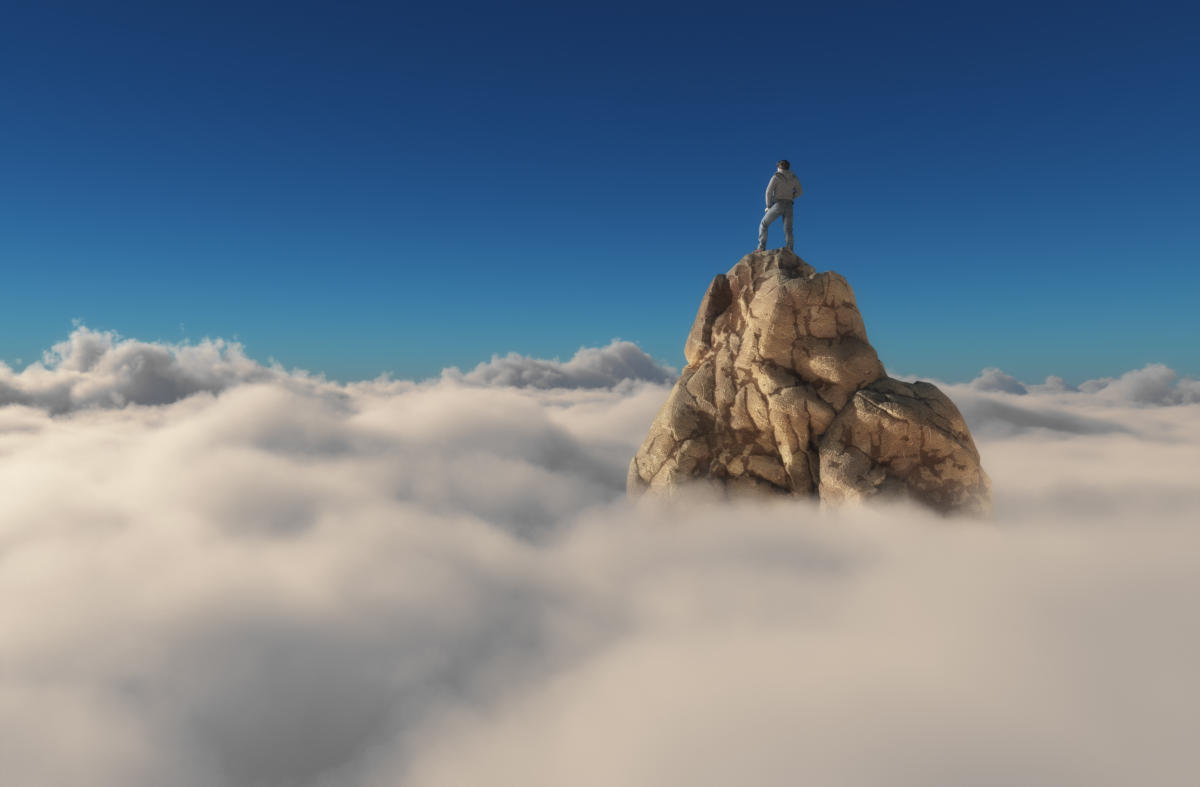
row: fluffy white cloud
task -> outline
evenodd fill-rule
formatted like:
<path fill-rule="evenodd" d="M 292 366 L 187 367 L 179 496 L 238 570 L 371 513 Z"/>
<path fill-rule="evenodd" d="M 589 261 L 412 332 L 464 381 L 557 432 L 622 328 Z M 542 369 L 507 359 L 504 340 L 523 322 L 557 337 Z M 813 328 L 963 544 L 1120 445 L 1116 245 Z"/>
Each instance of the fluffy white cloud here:
<path fill-rule="evenodd" d="M 1026 390 L 1037 393 L 1065 393 L 1079 390 L 1068 383 L 1061 376 L 1051 375 L 1046 378 L 1045 383 L 1025 386 Z"/>
<path fill-rule="evenodd" d="M 214 342 L 206 363 L 184 359 L 189 347 L 163 348 L 175 379 L 209 382 L 160 406 L 116 405 L 106 394 L 132 378 L 104 359 L 123 344 L 112 337 L 95 352 L 67 349 L 39 371 L 72 380 L 67 395 L 0 406 L 0 763 L 13 784 L 352 787 L 461 785 L 927 785 L 931 784 L 1190 785 L 1196 771 L 1192 734 L 1200 722 L 1200 635 L 1190 604 L 1200 591 L 1200 491 L 1193 478 L 1200 455 L 1200 406 L 1151 407 L 1074 392 L 1011 394 L 948 387 L 971 421 L 996 489 L 996 518 L 989 524 L 951 522 L 903 507 L 826 513 L 804 503 L 756 506 L 627 504 L 622 495 L 625 465 L 666 394 L 666 385 L 629 381 L 610 387 L 489 387 L 449 377 L 424 383 L 379 380 L 343 386 L 250 364 L 245 379 L 197 372 L 239 365 L 240 352 Z"/>
<path fill-rule="evenodd" d="M 1014 377 L 997 368 L 985 368 L 979 376 L 969 383 L 970 388 L 981 391 L 1002 392 L 1023 395 L 1027 393 L 1026 387 Z"/>
<path fill-rule="evenodd" d="M 1127 372 L 1119 378 L 1104 378 L 1085 382 L 1079 387 L 1082 392 L 1094 394 L 1104 400 L 1150 405 L 1167 405 L 1200 402 L 1200 381 L 1184 378 L 1179 380 L 1176 372 L 1162 364 L 1149 364 L 1143 368 Z"/>
<path fill-rule="evenodd" d="M 659 364 L 636 345 L 627 341 L 616 340 L 601 348 L 582 348 L 567 362 L 532 358 L 514 353 L 502 357 L 494 355 L 490 362 L 481 363 L 465 375 L 456 369 L 447 370 L 444 374 L 445 378 L 481 385 L 498 385 L 547 389 L 556 388 L 607 388 L 629 381 L 660 383 L 672 382 L 677 373 L 675 369 Z"/>
<path fill-rule="evenodd" d="M 246 357 L 241 346 L 218 339 L 189 344 L 148 343 L 119 337 L 115 332 L 92 330 L 79 325 L 66 340 L 53 346 L 38 363 L 31 364 L 19 373 L 0 362 L 0 404 L 27 404 L 58 413 L 89 407 L 122 407 L 128 404 L 166 404 L 200 392 L 216 393 L 239 383 L 269 381 L 290 384 L 305 382 L 303 375 L 285 373 L 282 369 L 265 367 Z"/>
<path fill-rule="evenodd" d="M 1152 405 L 1161 406 L 1200 403 L 1200 381 L 1188 378 L 1180 378 L 1176 372 L 1165 365 L 1151 363 L 1140 369 L 1130 371 L 1117 378 L 1102 378 L 1085 381 L 1076 388 L 1069 385 L 1059 376 L 1048 376 L 1043 384 L 1026 384 L 997 368 L 986 368 L 965 387 L 975 391 L 1021 395 L 1028 393 L 1052 394 L 1061 393 L 1079 393 L 1092 396 L 1098 401 L 1119 404 Z"/>
<path fill-rule="evenodd" d="M 311 391 L 321 389 L 339 396 L 341 391 L 321 377 L 261 364 L 247 357 L 240 343 L 206 339 L 197 343 L 153 343 L 124 338 L 111 331 L 97 331 L 79 325 L 66 340 L 53 346 L 42 359 L 18 372 L 0 362 L 0 405 L 25 404 L 60 414 L 83 408 L 119 408 L 128 405 L 159 405 L 175 402 L 198 393 L 218 393 L 239 384 L 267 382 L 292 390 Z M 616 340 L 602 348 L 582 348 L 567 362 L 533 358 L 512 353 L 481 364 L 466 374 L 453 367 L 442 374 L 445 381 L 476 386 L 502 386 L 544 389 L 636 388 L 641 383 L 669 383 L 675 379 L 676 369 L 659 364 L 632 342 Z"/>

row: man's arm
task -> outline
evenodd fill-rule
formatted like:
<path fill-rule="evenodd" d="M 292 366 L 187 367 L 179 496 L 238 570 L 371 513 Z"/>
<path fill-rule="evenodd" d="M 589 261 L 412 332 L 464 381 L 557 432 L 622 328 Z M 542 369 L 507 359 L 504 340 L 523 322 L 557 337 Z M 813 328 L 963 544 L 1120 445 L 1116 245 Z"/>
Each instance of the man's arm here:
<path fill-rule="evenodd" d="M 793 199 L 798 196 L 802 194 L 802 188 L 798 178 L 794 178 Z"/>
<path fill-rule="evenodd" d="M 774 189 L 778 175 L 773 175 L 768 184 L 765 194 L 766 207 L 769 209 L 773 203 L 773 195 Z"/>

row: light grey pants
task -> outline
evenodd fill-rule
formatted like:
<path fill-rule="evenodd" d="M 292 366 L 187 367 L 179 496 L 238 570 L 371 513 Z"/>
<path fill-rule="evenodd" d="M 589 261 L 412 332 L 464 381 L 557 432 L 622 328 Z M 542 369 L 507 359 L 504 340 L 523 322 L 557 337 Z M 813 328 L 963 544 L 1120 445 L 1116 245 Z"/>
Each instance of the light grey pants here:
<path fill-rule="evenodd" d="M 783 226 L 785 237 L 785 245 L 787 249 L 792 250 L 794 245 L 793 228 L 793 200 L 779 199 L 766 212 L 760 224 L 758 239 L 758 250 L 765 250 L 767 242 L 768 226 L 778 217 L 783 216 Z"/>

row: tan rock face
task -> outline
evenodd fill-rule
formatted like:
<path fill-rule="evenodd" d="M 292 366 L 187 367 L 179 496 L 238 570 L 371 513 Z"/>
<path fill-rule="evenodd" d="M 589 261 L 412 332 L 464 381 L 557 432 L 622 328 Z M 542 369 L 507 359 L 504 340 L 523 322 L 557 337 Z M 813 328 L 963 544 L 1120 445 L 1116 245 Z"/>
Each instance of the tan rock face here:
<path fill-rule="evenodd" d="M 820 499 L 834 503 L 863 500 L 876 496 L 912 498 L 946 512 L 986 513 L 990 508 L 990 481 L 980 465 L 980 458 L 966 425 L 954 404 L 937 387 L 925 382 L 906 383 L 884 377 L 858 391 L 822 436 L 819 447 L 821 473 L 819 489 Z"/>
<path fill-rule="evenodd" d="M 714 279 L 702 301 L 684 350 L 688 363 L 629 468 L 628 489 L 631 496 L 649 490 L 671 493 L 691 482 L 708 482 L 732 494 L 761 492 L 813 496 L 832 502 L 861 500 L 878 495 L 905 495 L 944 511 L 983 511 L 988 507 L 991 491 L 966 425 L 951 401 L 929 383 L 908 384 L 889 379 L 870 344 L 849 283 L 835 272 L 818 273 L 790 251 L 778 250 L 748 254 L 728 272 Z"/>

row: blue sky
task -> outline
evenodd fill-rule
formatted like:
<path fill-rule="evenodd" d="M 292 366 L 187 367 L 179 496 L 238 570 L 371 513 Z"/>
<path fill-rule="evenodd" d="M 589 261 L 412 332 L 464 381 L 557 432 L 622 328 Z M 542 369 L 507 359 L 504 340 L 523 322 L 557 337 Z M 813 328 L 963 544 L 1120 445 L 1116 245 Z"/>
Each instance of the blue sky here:
<path fill-rule="evenodd" d="M 719 5 L 412 4 L 14 3 L 6 9 L 0 47 L 0 361 L 30 361 L 69 332 L 73 320 L 150 341 L 236 336 L 253 356 L 346 378 L 427 375 L 510 351 L 551 358 L 620 337 L 679 367 L 685 335 L 709 280 L 753 247 L 765 183 L 777 158 L 789 157 L 807 192 L 797 206 L 797 251 L 814 266 L 843 273 L 855 288 L 869 334 L 890 370 L 961 381 L 992 365 L 1032 382 L 1057 373 L 1075 382 L 1160 361 L 1193 376 L 1200 374 L 1200 271 L 1200 12 L 1182 3 L 814 3 Z"/>

